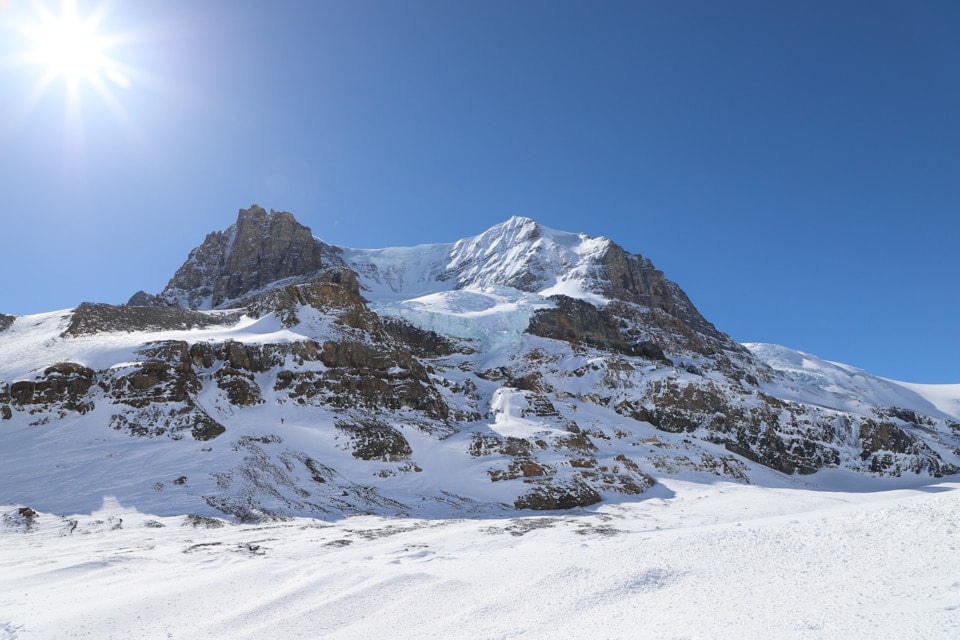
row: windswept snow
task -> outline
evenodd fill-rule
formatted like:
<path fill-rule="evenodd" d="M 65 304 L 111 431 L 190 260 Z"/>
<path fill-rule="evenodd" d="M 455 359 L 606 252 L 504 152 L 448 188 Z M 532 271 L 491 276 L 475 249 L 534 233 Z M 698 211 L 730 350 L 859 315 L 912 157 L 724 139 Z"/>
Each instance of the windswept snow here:
<path fill-rule="evenodd" d="M 133 511 L 109 500 L 93 514 L 63 517 L 41 513 L 28 531 L 14 506 L 0 507 L 0 639 L 39 638 L 489 638 L 879 638 L 953 639 L 960 636 L 960 494 L 957 483 L 926 484 L 871 493 L 715 484 L 665 479 L 654 499 L 558 515 L 494 519 L 401 519 L 366 516 L 330 522 L 302 519 L 259 525 L 232 525 L 182 516 L 161 518 Z"/>

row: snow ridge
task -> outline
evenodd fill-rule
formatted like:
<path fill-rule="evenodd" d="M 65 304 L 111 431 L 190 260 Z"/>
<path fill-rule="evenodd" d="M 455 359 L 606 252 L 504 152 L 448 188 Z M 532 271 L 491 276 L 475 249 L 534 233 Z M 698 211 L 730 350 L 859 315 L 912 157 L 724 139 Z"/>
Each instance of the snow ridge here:
<path fill-rule="evenodd" d="M 825 360 L 813 355 L 779 345 L 763 343 L 743 343 L 755 357 L 782 375 L 767 387 L 777 397 L 861 414 L 869 407 L 899 407 L 941 418 L 957 420 L 960 416 L 960 385 L 929 385 L 900 382 L 883 378 L 849 365 Z"/>
<path fill-rule="evenodd" d="M 598 300 L 589 279 L 595 277 L 594 268 L 597 260 L 609 248 L 610 242 L 604 238 L 591 238 L 585 234 L 557 231 L 543 226 L 529 218 L 514 216 L 477 236 L 448 243 L 378 249 L 344 249 L 343 256 L 345 262 L 359 273 L 366 290 L 374 301 L 403 299 L 450 290 L 467 290 L 482 291 L 497 287 L 508 287 L 545 296 L 560 293 Z"/>

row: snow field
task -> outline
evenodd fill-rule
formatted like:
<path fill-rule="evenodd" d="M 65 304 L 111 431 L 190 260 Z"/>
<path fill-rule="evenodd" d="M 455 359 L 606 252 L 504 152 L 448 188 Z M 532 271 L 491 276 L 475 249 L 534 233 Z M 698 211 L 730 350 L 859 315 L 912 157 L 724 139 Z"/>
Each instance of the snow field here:
<path fill-rule="evenodd" d="M 181 517 L 155 518 L 109 503 L 92 515 L 71 517 L 79 523 L 71 534 L 58 516 L 41 513 L 31 533 L 7 523 L 0 528 L 0 638 L 353 638 L 573 638 L 956 638 L 960 632 L 960 556 L 957 552 L 960 484 L 946 483 L 869 493 L 699 483 L 665 478 L 651 499 L 573 513 L 497 519 L 406 519 L 365 516 L 327 522 L 302 518 L 272 524 L 193 528 Z"/>

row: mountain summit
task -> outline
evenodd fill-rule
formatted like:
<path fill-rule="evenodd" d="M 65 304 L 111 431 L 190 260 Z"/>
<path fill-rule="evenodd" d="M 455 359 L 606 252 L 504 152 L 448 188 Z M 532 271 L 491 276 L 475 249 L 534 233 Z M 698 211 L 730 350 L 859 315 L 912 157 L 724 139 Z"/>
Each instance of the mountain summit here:
<path fill-rule="evenodd" d="M 430 515 L 568 509 L 608 501 L 642 499 L 660 477 L 680 475 L 694 481 L 793 483 L 798 476 L 830 488 L 830 468 L 869 476 L 944 475 L 960 472 L 960 389 L 900 384 L 775 345 L 738 344 L 703 317 L 683 291 L 644 257 L 629 253 L 609 239 L 549 229 L 528 218 L 513 217 L 469 239 L 399 248 L 353 249 L 324 244 L 290 214 L 252 206 L 225 230 L 209 233 L 158 295 L 137 293 L 127 305 L 84 304 L 72 310 L 26 317 L 0 316 L 0 481 L 6 500 L 49 512 L 92 512 L 107 495 L 151 513 L 217 515 L 249 521 L 297 515 L 328 517 L 354 513 Z"/>
<path fill-rule="evenodd" d="M 152 297 L 138 292 L 129 304 L 159 303 L 193 309 L 213 309 L 243 306 L 243 297 L 285 283 L 309 281 L 327 267 L 348 267 L 358 274 L 364 297 L 378 305 L 381 313 L 405 315 L 404 305 L 387 305 L 452 291 L 489 292 L 498 288 L 529 294 L 544 299 L 555 297 L 576 299 L 618 314 L 641 317 L 650 330 L 667 327 L 659 336 L 667 342 L 709 349 L 742 350 L 735 342 L 704 319 L 679 286 L 670 281 L 643 256 L 630 254 L 609 239 L 549 229 L 528 218 L 515 216 L 474 237 L 447 243 L 377 249 L 346 249 L 325 244 L 314 236 L 309 228 L 298 223 L 291 213 L 269 211 L 255 205 L 240 211 L 236 222 L 223 231 L 210 233 L 201 245 L 195 248 L 161 293 Z"/>
<path fill-rule="evenodd" d="M 177 305 L 195 309 L 211 309 L 234 303 L 242 296 L 269 286 L 284 279 L 314 274 L 324 266 L 324 251 L 330 249 L 314 237 L 310 229 L 298 223 L 291 213 L 267 211 L 255 204 L 248 209 L 240 211 L 236 222 L 225 230 L 209 234 L 201 245 L 191 251 L 187 260 L 176 272 L 159 298 L 169 305 Z"/>

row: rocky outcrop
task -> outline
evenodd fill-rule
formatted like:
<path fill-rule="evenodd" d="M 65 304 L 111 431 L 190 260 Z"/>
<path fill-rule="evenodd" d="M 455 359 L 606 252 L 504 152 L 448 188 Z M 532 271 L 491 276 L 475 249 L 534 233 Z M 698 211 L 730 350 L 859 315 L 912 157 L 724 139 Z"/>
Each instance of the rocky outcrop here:
<path fill-rule="evenodd" d="M 83 414 L 93 409 L 94 404 L 89 395 L 96 378 L 95 372 L 88 367 L 72 362 L 61 362 L 46 368 L 43 373 L 30 380 L 15 381 L 8 386 L 0 384 L 0 411 L 7 420 L 12 416 L 10 408 L 29 411 L 52 410 L 57 412 L 62 416 L 66 410 Z"/>
<path fill-rule="evenodd" d="M 577 507 L 583 507 L 595 504 L 602 500 L 601 495 L 593 488 L 581 480 L 577 479 L 564 483 L 538 483 L 535 488 L 515 501 L 514 506 L 519 509 L 542 510 L 567 510 Z"/>
<path fill-rule="evenodd" d="M 15 316 L 3 314 L 0 314 L 0 331 L 4 331 L 12 325 L 16 318 Z"/>
<path fill-rule="evenodd" d="M 220 314 L 214 315 L 185 309 L 159 306 L 127 306 L 85 302 L 74 309 L 64 335 L 81 336 L 113 331 L 131 332 L 136 331 L 186 330 L 214 326 L 221 326 L 235 323 L 240 314 Z"/>
<path fill-rule="evenodd" d="M 424 368 L 407 354 L 401 351 L 385 352 L 361 342 L 328 342 L 324 343 L 318 359 L 328 368 L 321 371 L 308 370 L 304 371 L 279 370 L 276 375 L 275 391 L 284 391 L 289 398 L 299 403 L 334 406 L 342 409 L 397 410 L 406 408 L 422 412 L 428 417 L 443 421 L 449 415 L 449 408 L 429 379 Z"/>
<path fill-rule="evenodd" d="M 659 346 L 650 340 L 631 341 L 622 333 L 621 328 L 624 324 L 620 318 L 605 309 L 601 309 L 583 300 L 558 295 L 549 298 L 556 304 L 556 308 L 536 310 L 526 331 L 531 334 L 633 356 L 638 356 L 668 364 L 672 364 Z"/>
<path fill-rule="evenodd" d="M 129 367 L 113 371 L 104 379 L 103 384 L 109 397 L 117 403 L 136 408 L 143 408 L 155 403 L 183 403 L 188 401 L 198 393 L 201 388 L 201 380 L 193 368 L 187 343 L 178 340 L 151 345 L 140 351 L 147 359 Z"/>
<path fill-rule="evenodd" d="M 418 357 L 438 357 L 449 356 L 456 352 L 466 350 L 447 338 L 435 332 L 422 329 L 401 319 L 393 318 L 382 318 L 383 329 L 393 338 L 410 349 L 412 354 Z"/>
<path fill-rule="evenodd" d="M 0 419 L 5 420 L 11 420 L 13 415 L 10 405 L 10 399 L 9 386 L 6 382 L 0 381 Z"/>
<path fill-rule="evenodd" d="M 126 304 L 126 306 L 137 306 L 141 307 L 146 306 L 164 306 L 164 301 L 158 296 L 157 296 L 141 290 L 132 295 Z"/>
<path fill-rule="evenodd" d="M 859 426 L 859 436 L 862 449 L 860 456 L 872 473 L 883 473 L 898 476 L 907 472 L 916 474 L 926 470 L 935 478 L 960 472 L 956 466 L 946 463 L 925 443 L 909 433 L 907 429 L 886 421 L 877 422 L 870 419 L 864 419 Z M 922 421 L 922 417 L 910 411 L 911 417 Z"/>
<path fill-rule="evenodd" d="M 350 450 L 353 456 L 360 459 L 370 461 L 396 462 L 410 459 L 412 450 L 408 442 L 399 430 L 382 421 L 374 419 L 367 419 L 354 422 L 341 421 L 336 424 L 336 428 L 348 436 L 351 440 Z"/>
<path fill-rule="evenodd" d="M 668 380 L 651 383 L 645 407 L 623 402 L 615 408 L 618 412 L 651 423 L 660 430 L 673 433 L 700 433 L 737 454 L 788 474 L 812 473 L 821 468 L 838 464 L 839 454 L 833 425 L 828 421 L 802 425 L 790 418 L 789 404 L 761 394 L 745 402 L 741 392 L 740 398 L 711 381 L 683 384 Z"/>
<path fill-rule="evenodd" d="M 862 471 L 892 475 L 926 472 L 935 477 L 957 473 L 960 469 L 944 460 L 918 437 L 888 421 L 877 421 L 861 416 L 783 401 L 765 394 L 721 386 L 713 381 L 681 384 L 673 379 L 650 383 L 643 402 L 621 401 L 615 408 L 617 412 L 651 424 L 665 432 L 694 434 L 723 445 L 729 451 L 787 474 L 808 474 L 841 464 L 842 451 L 854 451 L 862 463 L 847 461 L 847 466 L 858 466 Z"/>
<path fill-rule="evenodd" d="M 309 228 L 298 223 L 291 213 L 268 211 L 254 204 L 248 209 L 239 211 L 237 222 L 224 231 L 209 234 L 202 244 L 191 252 L 187 260 L 178 270 L 159 297 L 168 304 L 194 308 L 215 308 L 285 279 L 312 275 L 324 267 L 342 263 L 336 256 L 335 250 L 316 239 Z"/>
<path fill-rule="evenodd" d="M 295 326 L 299 321 L 296 309 L 306 306 L 337 317 L 340 324 L 370 332 L 375 332 L 380 336 L 383 332 L 380 318 L 368 308 L 366 301 L 360 295 L 356 273 L 344 267 L 336 267 L 320 271 L 309 283 L 281 286 L 242 300 L 244 307 L 251 316 L 260 317 L 270 313 L 276 313 L 286 326 Z"/>

